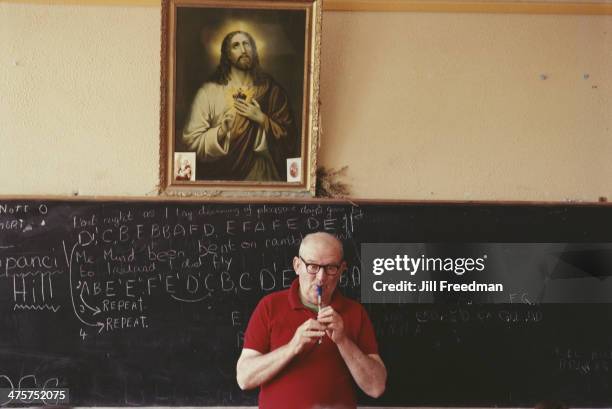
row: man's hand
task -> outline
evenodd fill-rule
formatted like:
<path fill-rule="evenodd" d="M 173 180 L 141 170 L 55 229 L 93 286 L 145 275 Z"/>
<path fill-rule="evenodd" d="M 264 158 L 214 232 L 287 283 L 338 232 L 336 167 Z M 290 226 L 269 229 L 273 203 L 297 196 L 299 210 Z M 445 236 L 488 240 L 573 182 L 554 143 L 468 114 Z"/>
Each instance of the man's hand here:
<path fill-rule="evenodd" d="M 219 129 L 219 136 L 225 138 L 230 130 L 234 124 L 234 119 L 236 118 L 236 114 L 233 113 L 231 109 L 229 109 L 223 114 L 223 118 L 221 118 L 221 129 Z"/>
<path fill-rule="evenodd" d="M 327 334 L 332 340 L 333 342 L 337 344 L 345 338 L 344 323 L 341 315 L 336 312 L 331 306 L 327 306 L 319 312 L 317 317 L 317 321 L 325 326 L 325 330 Z"/>
<path fill-rule="evenodd" d="M 261 110 L 260 106 L 254 98 L 249 104 L 244 99 L 236 98 L 234 104 L 234 106 L 239 114 L 244 116 L 260 125 L 264 123 L 266 116 Z"/>
<path fill-rule="evenodd" d="M 337 346 L 340 353 L 356 383 L 367 395 L 376 398 L 380 396 L 385 390 L 386 380 L 387 375 L 385 366 L 380 357 L 376 354 L 365 355 L 359 348 L 346 334 L 344 328 L 344 322 L 342 316 L 334 310 L 330 305 L 320 310 L 317 321 L 325 326 L 327 334 Z"/>
<path fill-rule="evenodd" d="M 314 343 L 316 341 L 325 334 L 325 326 L 319 322 L 313 319 L 309 319 L 297 328 L 292 339 L 289 343 L 293 353 L 296 355 L 303 351 L 306 345 Z"/>
<path fill-rule="evenodd" d="M 237 380 L 241 390 L 250 389 L 259 386 L 273 378 L 280 371 L 297 355 L 305 349 L 308 345 L 312 345 L 321 337 L 325 334 L 325 326 L 314 319 L 309 319 L 297 328 L 292 339 L 286 344 L 267 353 L 263 354 L 257 351 L 250 349 L 243 349 L 237 364 Z"/>
<path fill-rule="evenodd" d="M 219 129 L 218 134 L 219 143 L 222 144 L 226 138 L 229 132 L 233 125 L 235 118 L 235 113 L 231 110 L 227 110 L 224 114 L 221 120 L 221 124 Z"/>

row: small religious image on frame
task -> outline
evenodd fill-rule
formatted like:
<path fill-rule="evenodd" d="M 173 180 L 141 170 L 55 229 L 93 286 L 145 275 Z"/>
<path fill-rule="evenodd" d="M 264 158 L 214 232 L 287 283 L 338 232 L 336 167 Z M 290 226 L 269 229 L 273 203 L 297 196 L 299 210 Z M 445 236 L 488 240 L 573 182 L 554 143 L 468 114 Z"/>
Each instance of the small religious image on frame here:
<path fill-rule="evenodd" d="M 321 9 L 320 0 L 259 1 L 231 0 L 222 1 L 200 0 L 164 0 L 162 6 L 162 78 L 160 184 L 162 192 L 172 194 L 229 191 L 260 193 L 315 194 L 316 152 L 319 134 L 319 84 Z M 184 161 L 189 157 L 193 162 L 190 177 L 176 177 L 178 156 Z"/>

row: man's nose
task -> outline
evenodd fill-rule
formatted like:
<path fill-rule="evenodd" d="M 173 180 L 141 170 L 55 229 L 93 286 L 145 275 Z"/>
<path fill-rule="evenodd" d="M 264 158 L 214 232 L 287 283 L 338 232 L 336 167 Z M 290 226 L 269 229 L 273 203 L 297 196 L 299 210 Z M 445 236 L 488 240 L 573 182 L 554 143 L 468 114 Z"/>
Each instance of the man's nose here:
<path fill-rule="evenodd" d="M 244 53 L 242 54 L 246 53 L 246 47 L 243 43 L 242 45 L 241 43 L 240 48 L 241 53 Z"/>
<path fill-rule="evenodd" d="M 320 266 L 318 271 L 316 274 L 316 276 L 317 282 L 321 283 L 324 279 L 326 274 L 325 273 L 325 268 L 322 266 Z"/>

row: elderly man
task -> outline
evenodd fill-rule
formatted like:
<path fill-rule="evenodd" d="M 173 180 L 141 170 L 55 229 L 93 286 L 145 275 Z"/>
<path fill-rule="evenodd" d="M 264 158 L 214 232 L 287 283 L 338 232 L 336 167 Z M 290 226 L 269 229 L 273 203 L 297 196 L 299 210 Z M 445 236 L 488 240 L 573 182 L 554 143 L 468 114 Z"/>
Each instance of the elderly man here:
<path fill-rule="evenodd" d="M 195 152 L 198 159 L 197 179 L 218 180 L 281 181 L 287 178 L 286 159 L 298 155 L 299 144 L 294 121 L 287 95 L 280 85 L 275 82 L 271 76 L 261 70 L 255 41 L 249 33 L 241 31 L 228 33 L 222 43 L 220 63 L 209 81 L 200 88 L 193 102 L 190 115 L 182 134 L 182 140 L 189 150 Z"/>
<path fill-rule="evenodd" d="M 290 289 L 274 293 L 263 298 L 253 312 L 245 334 L 244 347 L 237 364 L 237 382 L 242 389 L 250 389 L 260 386 L 259 407 L 269 409 L 357 408 L 353 380 L 368 396 L 377 397 L 384 392 L 386 380 L 386 369 L 378 353 L 373 327 L 363 307 L 358 303 L 343 296 L 337 289 L 337 284 L 346 264 L 343 260 L 342 243 L 335 237 L 326 233 L 314 233 L 304 237 L 299 250 L 299 255 L 293 259 L 293 267 L 298 277 L 292 284 Z M 322 291 L 319 303 L 318 286 Z"/>

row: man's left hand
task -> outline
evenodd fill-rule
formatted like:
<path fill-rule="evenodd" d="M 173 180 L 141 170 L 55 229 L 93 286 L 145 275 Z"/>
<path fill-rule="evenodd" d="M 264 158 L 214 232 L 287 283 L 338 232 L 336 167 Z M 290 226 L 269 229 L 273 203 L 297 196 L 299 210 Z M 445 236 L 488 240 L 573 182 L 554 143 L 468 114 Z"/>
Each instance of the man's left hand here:
<path fill-rule="evenodd" d="M 244 116 L 260 125 L 264 123 L 266 117 L 264 113 L 262 112 L 260 106 L 254 98 L 250 103 L 242 99 L 235 99 L 234 106 L 239 114 Z"/>
<path fill-rule="evenodd" d="M 318 313 L 317 320 L 326 326 L 326 331 L 327 335 L 331 338 L 333 342 L 337 344 L 342 341 L 345 337 L 344 326 L 343 320 L 341 315 L 336 312 L 331 306 L 326 306 Z"/>

